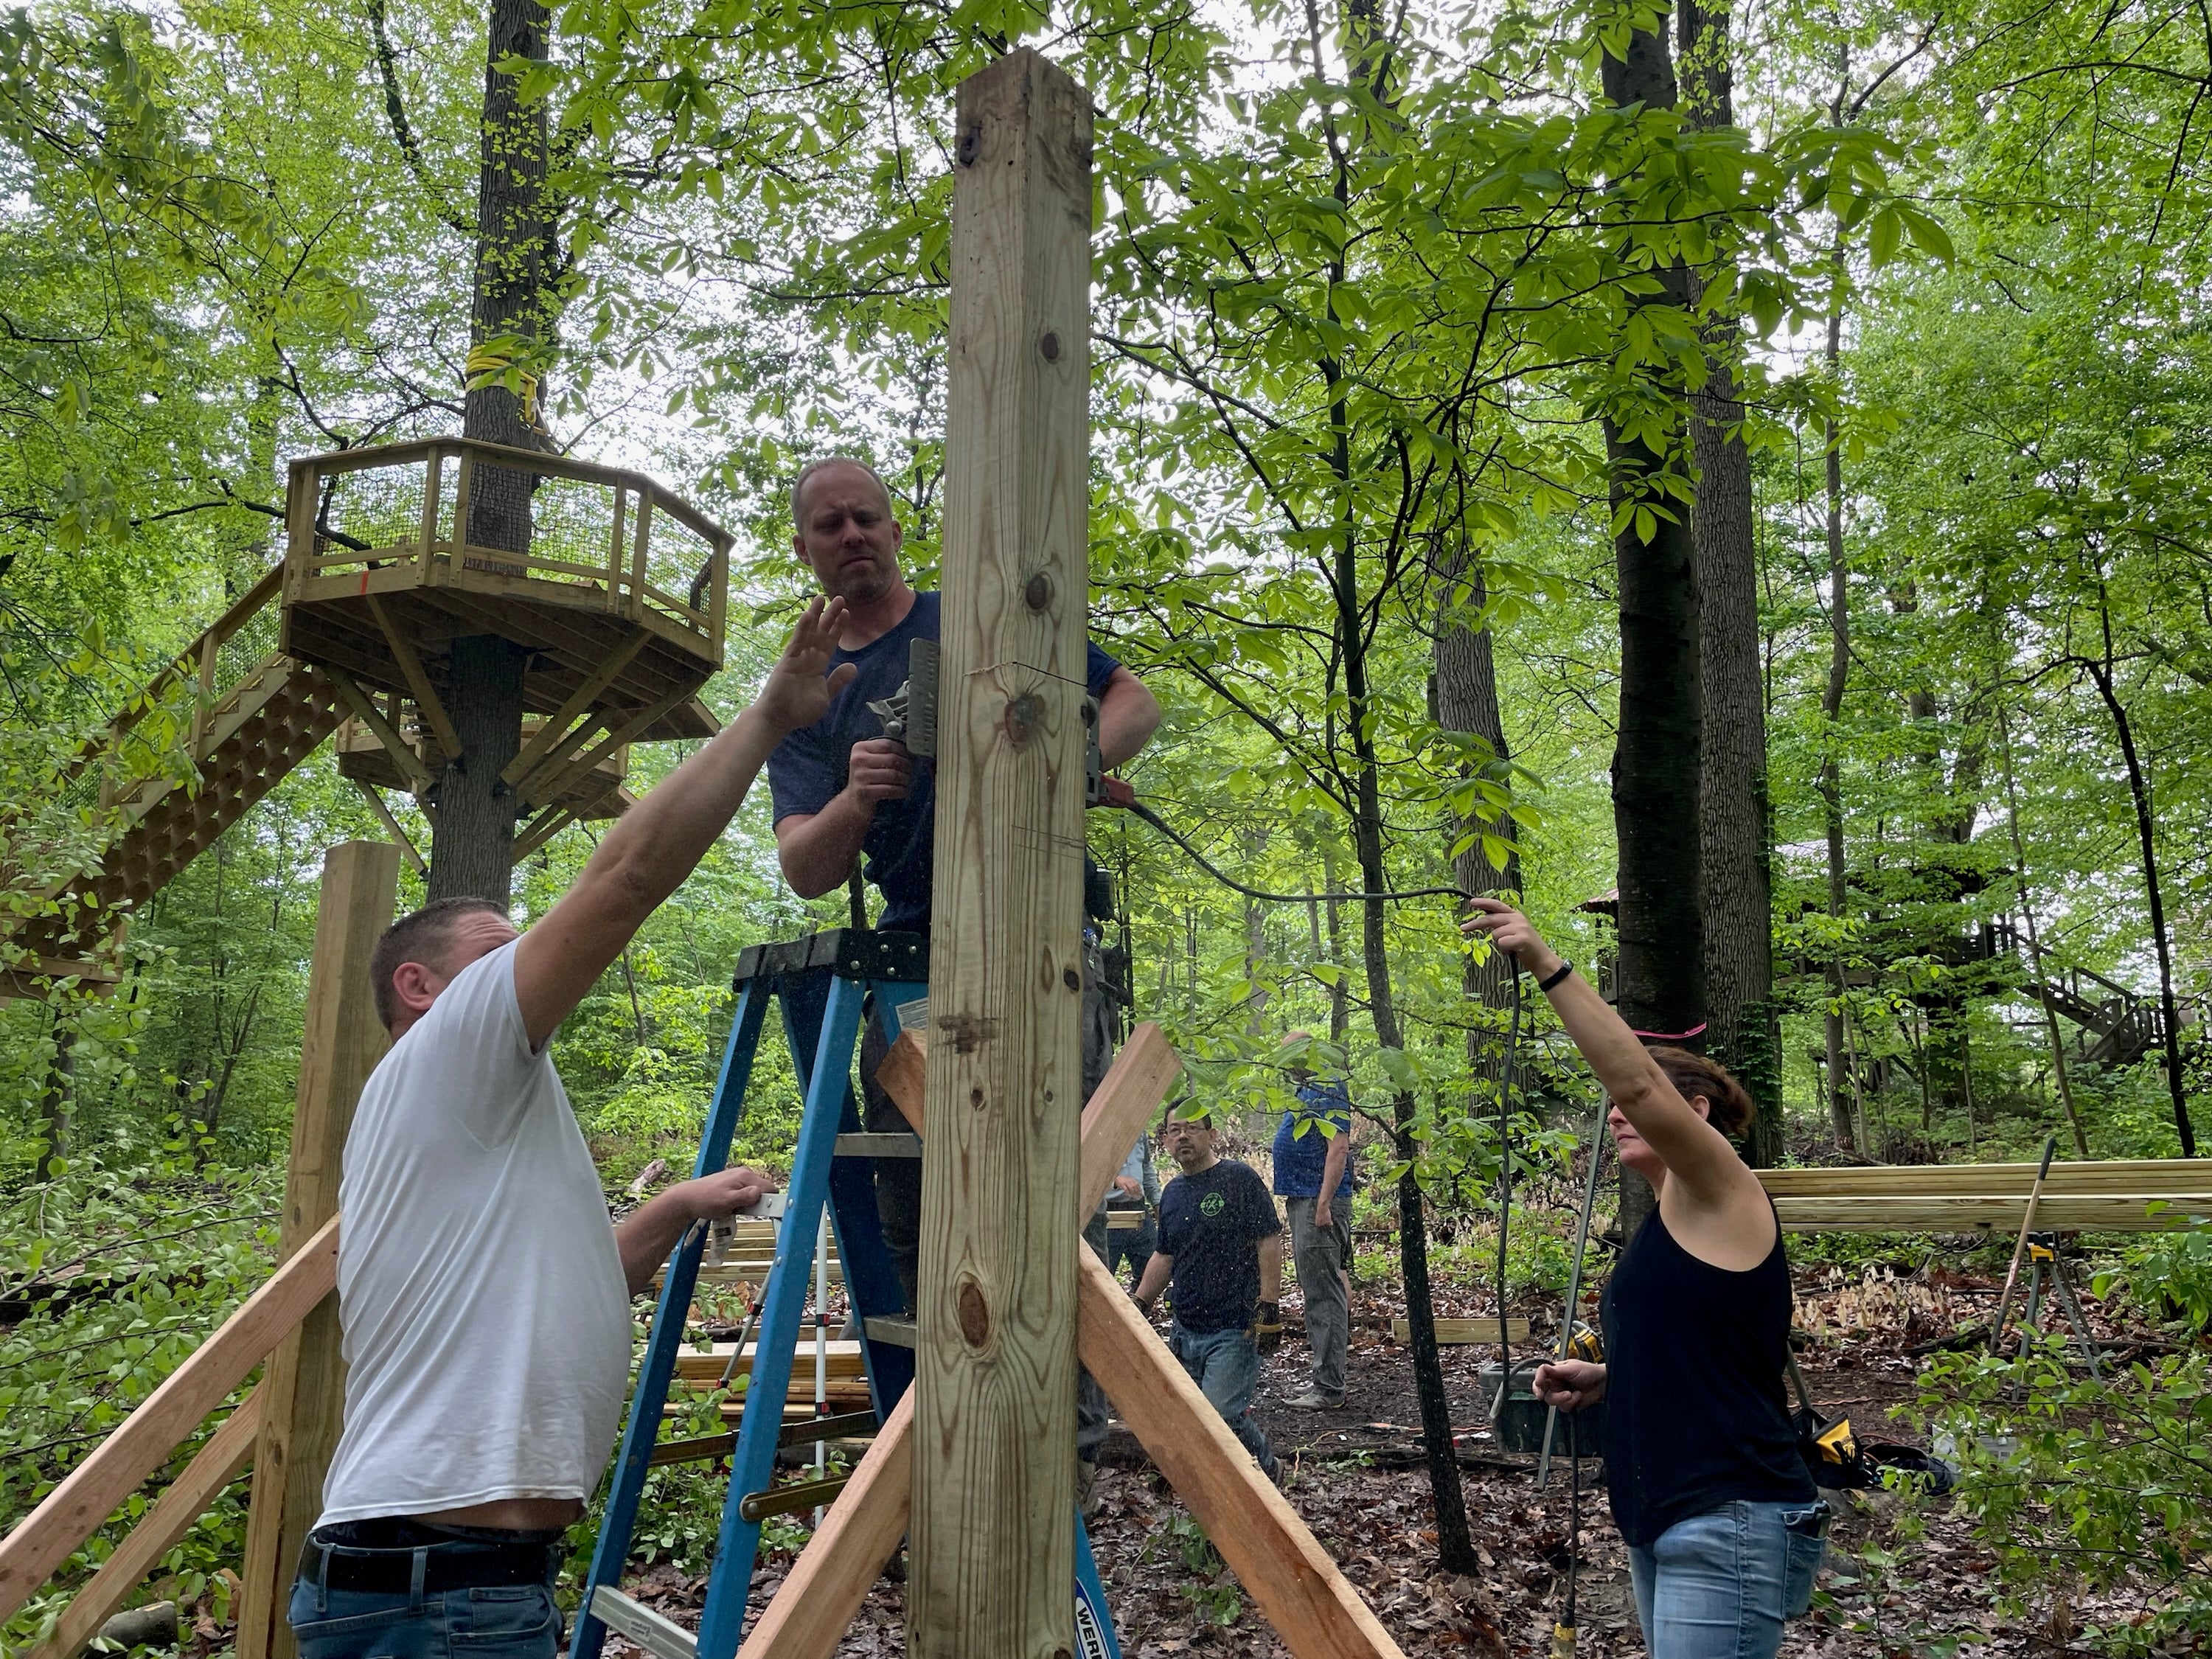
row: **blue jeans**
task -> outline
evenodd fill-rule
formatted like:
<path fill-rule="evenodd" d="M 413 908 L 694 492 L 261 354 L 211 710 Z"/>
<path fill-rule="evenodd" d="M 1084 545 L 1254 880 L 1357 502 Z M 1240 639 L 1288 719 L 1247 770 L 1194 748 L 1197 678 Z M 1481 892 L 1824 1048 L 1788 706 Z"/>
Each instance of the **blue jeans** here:
<path fill-rule="evenodd" d="M 326 1588 L 303 1573 L 294 1583 L 288 1612 L 301 1659 L 557 1659 L 563 1628 L 548 1583 L 456 1589 L 411 1596 L 407 1593 Z M 468 1544 L 436 1546 L 438 1553 L 466 1553 Z"/>
<path fill-rule="evenodd" d="M 1276 1474 L 1276 1462 L 1264 1434 L 1251 1414 L 1250 1406 L 1259 1377 L 1259 1355 L 1249 1332 L 1239 1328 L 1200 1334 L 1190 1333 L 1177 1322 L 1171 1327 L 1170 1342 L 1175 1357 L 1271 1480 Z"/>
<path fill-rule="evenodd" d="M 1823 1554 L 1828 1513 L 1826 1503 L 1735 1501 L 1674 1524 L 1648 1547 L 1632 1546 L 1628 1551 L 1638 1613 L 1651 1659 L 1772 1659 L 1781 1643 L 1784 1622 L 1806 1612 Z"/>

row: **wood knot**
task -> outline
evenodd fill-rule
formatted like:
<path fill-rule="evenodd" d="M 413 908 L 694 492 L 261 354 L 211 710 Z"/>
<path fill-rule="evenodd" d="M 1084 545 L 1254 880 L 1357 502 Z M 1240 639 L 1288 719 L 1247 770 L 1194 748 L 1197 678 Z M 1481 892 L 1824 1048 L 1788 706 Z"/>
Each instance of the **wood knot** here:
<path fill-rule="evenodd" d="M 1066 988 L 1072 991 L 1080 991 L 1080 976 L 1072 966 L 1064 969 L 1062 978 Z"/>
<path fill-rule="evenodd" d="M 1042 700 L 1034 693 L 1026 693 L 1007 703 L 1003 720 L 1003 726 L 1009 742 L 1017 746 L 1024 743 L 1034 729 L 1042 712 Z"/>
<path fill-rule="evenodd" d="M 981 1349 L 986 1346 L 990 1334 L 988 1305 L 980 1287 L 973 1279 L 966 1279 L 960 1285 L 957 1299 L 958 1322 L 963 1340 L 971 1348 Z"/>
<path fill-rule="evenodd" d="M 957 160 L 962 167 L 972 166 L 980 154 L 981 130 L 981 122 L 973 122 L 961 133 L 957 149 Z"/>
<path fill-rule="evenodd" d="M 1039 347 L 1042 356 L 1048 363 L 1058 361 L 1060 350 L 1060 343 L 1056 332 L 1048 331 L 1040 339 Z"/>
<path fill-rule="evenodd" d="M 965 1054 L 973 1053 L 981 1043 L 995 1036 L 997 1020 L 963 1012 L 946 1015 L 939 1024 L 951 1037 L 956 1053 Z"/>
<path fill-rule="evenodd" d="M 1030 576 L 1024 585 L 1024 596 L 1025 605 L 1033 611 L 1041 613 L 1049 606 L 1053 593 L 1053 582 L 1048 572 L 1040 571 Z"/>
<path fill-rule="evenodd" d="M 971 1087 L 969 1094 L 970 1106 L 980 1109 L 985 1104 L 985 1097 L 983 1090 L 979 1086 Z"/>

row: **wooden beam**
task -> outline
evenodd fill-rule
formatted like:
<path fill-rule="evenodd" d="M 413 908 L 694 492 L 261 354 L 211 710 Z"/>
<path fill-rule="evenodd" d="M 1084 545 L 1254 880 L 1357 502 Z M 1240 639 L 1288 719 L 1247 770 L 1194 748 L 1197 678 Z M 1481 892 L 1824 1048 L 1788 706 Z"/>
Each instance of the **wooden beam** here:
<path fill-rule="evenodd" d="M 565 767 L 545 777 L 547 769 L 563 766 L 558 757 L 550 759 L 539 767 L 539 776 L 518 793 L 526 805 L 557 800 L 617 749 L 640 738 L 642 732 L 688 698 L 689 692 L 679 692 L 629 712 L 621 726 L 608 730 L 589 750 L 566 763 Z M 602 711 L 598 718 L 604 719 L 615 711 Z"/>
<path fill-rule="evenodd" d="M 338 1223 L 333 1218 L 240 1307 L 39 1504 L 0 1544 L 0 1622 L 10 1618 L 60 1565 L 335 1286 Z"/>
<path fill-rule="evenodd" d="M 1081 1253 L 1080 1355 L 1128 1425 L 1295 1659 L 1403 1659 L 1399 1648 L 1338 1570 L 1335 1564 L 1170 1352 L 1103 1261 L 1086 1247 Z"/>
<path fill-rule="evenodd" d="M 739 1652 L 744 1659 L 830 1659 L 858 1608 L 906 1530 L 910 1513 L 914 1395 L 910 1389 L 899 1403 Z M 1076 1224 L 1103 1200 L 1111 1180 L 1182 1068 L 1158 1026 L 1147 1022 L 1133 1031 L 1085 1109 Z M 877 1077 L 920 1133 L 921 1066 L 926 1055 L 919 1033 L 904 1033 L 892 1048 L 906 1055 L 891 1083 L 884 1082 L 889 1056 Z"/>
<path fill-rule="evenodd" d="M 27 1652 L 24 1659 L 78 1659 L 88 1643 L 183 1538 L 220 1494 L 252 1460 L 262 1414 L 263 1389 L 258 1388 L 246 1396 L 71 1600 L 45 1641 Z"/>
<path fill-rule="evenodd" d="M 392 837 L 393 845 L 418 875 L 427 874 L 427 864 L 406 832 L 392 813 L 376 787 L 358 777 L 350 780 L 380 822 Z"/>
<path fill-rule="evenodd" d="M 2020 1228 L 2027 1209 L 2026 1194 L 2010 1196 L 1924 1194 L 1891 1198 L 1778 1198 L 1773 1201 L 1784 1231 L 1891 1231 L 1962 1235 L 1981 1232 L 2010 1235 Z M 2186 1228 L 2191 1216 L 2212 1216 L 2212 1193 L 2136 1195 L 2092 1194 L 2042 1198 L 2036 1211 L 2039 1226 L 2046 1231 L 2162 1231 Z M 2154 1202 L 2167 1206 L 2155 1214 L 2149 1213 Z"/>
<path fill-rule="evenodd" d="M 356 715 L 364 723 L 389 754 L 403 776 L 410 780 L 412 791 L 419 794 L 433 782 L 432 775 L 420 756 L 363 688 L 346 672 L 325 664 L 322 668 Z"/>
<path fill-rule="evenodd" d="M 1858 1166 L 1757 1170 L 1767 1192 L 1775 1197 L 1867 1198 L 1936 1195 L 2025 1196 L 2035 1182 L 2039 1165 L 2033 1163 L 1985 1164 Z M 2212 1194 L 2212 1158 L 2054 1161 L 2044 1189 L 2046 1197 L 2103 1194 L 2152 1197 L 2165 1193 Z"/>
<path fill-rule="evenodd" d="M 362 1087 L 390 1045 L 377 1015 L 368 961 L 375 941 L 393 918 L 400 854 L 393 843 L 349 841 L 331 849 L 325 859 L 307 992 L 280 1245 L 287 1258 L 337 1214 L 343 1149 Z M 341 1429 L 345 1379 L 336 1297 L 320 1304 L 272 1355 L 260 1389 L 265 1401 L 244 1553 L 236 1659 L 292 1659 L 296 1651 L 285 1610 L 293 1573 L 308 1531 L 319 1511 L 323 1481 Z"/>
<path fill-rule="evenodd" d="M 916 1366 L 917 1421 L 908 1649 L 920 1659 L 1048 1659 L 1073 1650 L 1075 1231 L 1069 1225 L 1078 1188 L 1087 532 L 1091 107 L 1085 89 L 1032 50 L 1017 49 L 961 83 L 951 246 L 939 730 L 929 987 L 938 1051 L 926 1092 L 938 1133 L 925 1138 Z"/>
<path fill-rule="evenodd" d="M 738 1659 L 831 1659 L 871 1586 L 876 1582 L 907 1528 L 912 1480 L 915 1395 L 910 1389 L 901 1400 L 740 1649 Z"/>
<path fill-rule="evenodd" d="M 921 1133 L 925 1111 L 927 1041 L 921 1031 L 903 1031 L 893 1042 L 876 1073 L 876 1081 L 917 1134 Z"/>
<path fill-rule="evenodd" d="M 25 1659 L 78 1659 L 88 1642 L 139 1586 L 159 1568 L 162 1559 L 252 1462 L 261 1418 L 261 1390 L 249 1393 L 71 1600 L 45 1641 L 27 1652 Z"/>
<path fill-rule="evenodd" d="M 637 654 L 651 635 L 640 629 L 608 657 L 578 687 L 555 715 L 546 720 L 519 755 L 502 772 L 502 778 L 511 787 L 518 784 L 569 730 Z"/>
<path fill-rule="evenodd" d="M 463 755 L 463 745 L 413 646 L 396 626 L 380 597 L 373 593 L 365 596 L 368 607 L 377 623 L 416 703 L 450 763 Z M 457 541 L 461 534 L 457 524 Z M 466 483 L 465 462 L 464 489 Z"/>
<path fill-rule="evenodd" d="M 1500 1340 L 1497 1317 L 1451 1318 L 1439 1317 L 1435 1320 L 1436 1340 L 1440 1346 L 1494 1345 Z M 1530 1334 L 1530 1322 L 1523 1317 L 1507 1321 L 1507 1340 L 1516 1343 L 1527 1341 Z M 1410 1323 L 1406 1318 L 1393 1319 L 1390 1328 L 1392 1340 L 1402 1344 L 1410 1341 Z"/>

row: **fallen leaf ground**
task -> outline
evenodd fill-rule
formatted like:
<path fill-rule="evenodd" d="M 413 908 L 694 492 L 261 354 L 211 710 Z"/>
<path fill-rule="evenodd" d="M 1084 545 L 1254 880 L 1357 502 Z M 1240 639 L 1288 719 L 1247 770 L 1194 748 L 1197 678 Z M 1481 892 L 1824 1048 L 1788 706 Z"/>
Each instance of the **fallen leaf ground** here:
<path fill-rule="evenodd" d="M 1257 1415 L 1291 1474 L 1286 1495 L 1408 1656 L 1546 1656 L 1563 1599 L 1571 1533 L 1569 1480 L 1562 1461 L 1545 1490 L 1536 1487 L 1532 1460 L 1497 1451 L 1482 1421 L 1474 1370 L 1490 1353 L 1465 1347 L 1444 1351 L 1455 1425 L 1470 1431 L 1461 1449 L 1462 1482 L 1481 1567 L 1466 1577 L 1437 1570 L 1434 1512 L 1421 1458 L 1407 1351 L 1384 1334 L 1395 1303 L 1380 1293 L 1358 1298 L 1346 1410 L 1295 1413 L 1279 1403 L 1300 1389 L 1310 1357 L 1297 1331 L 1266 1366 Z M 1939 1505 L 1926 1516 L 1925 1538 L 1908 1547 L 1895 1544 L 1891 1498 L 1844 1503 L 1815 1613 L 1790 1627 L 1785 1659 L 1942 1653 L 1960 1641 L 1993 1659 L 2069 1651 L 2063 1635 L 2039 1620 L 2003 1620 L 1994 1613 L 1990 1559 L 1960 1519 Z M 1215 1557 L 1126 1429 L 1117 1425 L 1108 1447 L 1091 1534 L 1126 1659 L 1182 1655 L 1276 1656 L 1287 1651 Z M 1826 1411 L 1847 1411 L 1864 1437 L 1911 1439 L 1889 1413 L 1917 1392 L 1917 1348 L 1989 1316 L 1996 1289 L 1990 1280 L 1940 1269 L 1917 1274 L 1801 1273 L 1798 1319 L 1817 1338 L 1804 1358 L 1809 1386 Z M 1623 1547 L 1607 1511 L 1600 1466 L 1588 1459 L 1580 1506 L 1579 1653 L 1591 1659 L 1642 1654 Z M 902 1583 L 888 1576 L 873 1588 L 840 1652 L 854 1657 L 903 1653 Z M 632 1589 L 688 1626 L 695 1622 L 705 1581 L 664 1568 L 638 1575 Z M 756 1570 L 752 1607 L 765 1605 L 793 1559 L 774 1553 Z M 1877 1571 L 1861 1559 L 1869 1548 L 1897 1556 Z M 2098 1308 L 2092 1310 L 2100 1338 L 2122 1338 Z M 1479 1302 L 1439 1313 L 1488 1312 Z"/>

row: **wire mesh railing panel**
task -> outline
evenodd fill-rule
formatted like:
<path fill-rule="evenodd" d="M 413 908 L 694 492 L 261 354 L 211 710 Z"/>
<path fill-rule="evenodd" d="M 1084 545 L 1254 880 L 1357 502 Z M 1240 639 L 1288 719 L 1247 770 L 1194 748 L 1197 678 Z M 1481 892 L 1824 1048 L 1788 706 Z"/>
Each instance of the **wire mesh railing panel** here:
<path fill-rule="evenodd" d="M 655 511 L 648 542 L 645 604 L 658 613 L 690 628 L 704 631 L 714 550 L 710 539 L 669 512 Z"/>
<path fill-rule="evenodd" d="M 315 481 L 313 558 L 323 571 L 381 562 L 392 557 L 415 557 L 421 542 L 428 470 L 427 460 L 414 460 L 319 475 Z"/>
<path fill-rule="evenodd" d="M 532 506 L 533 532 L 529 549 L 534 577 L 602 592 L 626 580 L 628 559 L 616 546 L 617 487 L 607 483 L 541 475 L 538 479 Z M 635 521 L 634 503 L 627 503 L 623 528 L 634 531 Z"/>

